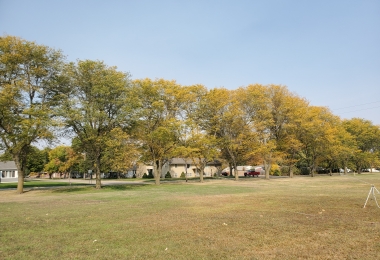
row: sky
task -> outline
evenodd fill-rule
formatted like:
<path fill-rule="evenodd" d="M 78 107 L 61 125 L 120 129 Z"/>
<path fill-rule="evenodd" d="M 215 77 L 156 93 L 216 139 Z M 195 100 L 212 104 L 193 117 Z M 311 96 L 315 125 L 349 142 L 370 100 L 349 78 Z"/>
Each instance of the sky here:
<path fill-rule="evenodd" d="M 68 61 L 85 60 L 100 60 L 111 66 L 117 66 L 119 70 L 130 73 L 132 79 L 145 78 L 175 80 L 182 85 L 202 84 L 210 89 L 222 87 L 232 89 L 251 84 L 275 84 L 287 86 L 290 91 L 308 100 L 311 105 L 329 107 L 334 114 L 346 119 L 357 117 L 367 119 L 380 126 L 380 0 L 320 0 L 316 1 L 294 0 L 193 0 L 189 1 L 181 0 L 102 0 L 0 0 L 0 36 L 11 35 L 62 50 Z"/>

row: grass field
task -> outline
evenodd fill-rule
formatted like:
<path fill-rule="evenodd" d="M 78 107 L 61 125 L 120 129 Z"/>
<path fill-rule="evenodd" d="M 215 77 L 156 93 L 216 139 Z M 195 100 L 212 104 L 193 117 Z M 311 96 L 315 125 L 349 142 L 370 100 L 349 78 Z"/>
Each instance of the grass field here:
<path fill-rule="evenodd" d="M 355 176 L 330 176 L 283 178 L 267 180 L 260 178 L 242 179 L 238 182 L 228 179 L 208 180 L 204 183 L 194 182 L 172 182 L 159 185 L 144 184 L 108 186 L 96 191 L 93 187 L 67 187 L 45 190 L 33 190 L 17 196 L 14 190 L 0 191 L 0 259 L 380 259 L 380 210 L 373 199 L 369 201 L 366 208 L 363 207 L 372 183 L 380 189 L 380 174 L 363 174 Z"/>
<path fill-rule="evenodd" d="M 61 186 L 59 187 L 66 186 L 83 186 L 88 184 L 82 183 L 74 183 L 76 182 L 71 183 L 68 181 L 62 182 L 64 181 L 44 180 L 38 180 L 30 179 L 32 180 L 28 180 L 24 181 L 24 188 L 28 189 L 29 188 L 47 188 Z M 17 187 L 17 182 L 13 183 L 0 183 L 0 189 L 16 189 Z"/>

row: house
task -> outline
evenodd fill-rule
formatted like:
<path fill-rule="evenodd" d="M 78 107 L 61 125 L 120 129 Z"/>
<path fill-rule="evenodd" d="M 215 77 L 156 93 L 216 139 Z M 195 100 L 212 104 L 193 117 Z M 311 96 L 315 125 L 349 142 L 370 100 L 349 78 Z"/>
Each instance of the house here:
<path fill-rule="evenodd" d="M 169 172 L 172 178 L 180 178 L 183 172 L 186 177 L 200 177 L 200 170 L 197 164 L 199 160 L 194 160 L 187 158 L 171 158 L 169 162 L 164 165 L 162 169 L 162 178 Z M 221 163 L 215 159 L 214 161 L 207 163 L 207 164 L 204 170 L 204 177 L 211 177 L 215 174 L 219 172 L 219 168 L 221 167 Z"/>
<path fill-rule="evenodd" d="M 172 178 L 180 178 L 183 172 L 188 177 L 200 177 L 200 170 L 197 164 L 198 160 L 187 159 L 181 158 L 173 158 L 163 165 L 161 174 L 161 178 L 164 178 L 168 171 Z M 148 165 L 139 163 L 128 169 L 126 176 L 128 178 L 132 178 L 134 175 L 137 178 L 142 178 L 144 174 L 149 175 L 153 175 L 153 165 Z M 220 172 L 221 164 L 217 159 L 213 161 L 208 163 L 207 164 L 204 170 L 204 176 L 209 177 Z"/>
<path fill-rule="evenodd" d="M 18 173 L 17 168 L 14 161 L 7 161 L 5 162 L 0 162 L 0 183 L 18 182 Z"/>
<path fill-rule="evenodd" d="M 127 173 L 125 177 L 130 178 L 141 178 L 145 175 L 144 174 L 148 175 L 153 174 L 153 166 L 140 163 L 135 163 L 131 168 L 127 170 Z"/>

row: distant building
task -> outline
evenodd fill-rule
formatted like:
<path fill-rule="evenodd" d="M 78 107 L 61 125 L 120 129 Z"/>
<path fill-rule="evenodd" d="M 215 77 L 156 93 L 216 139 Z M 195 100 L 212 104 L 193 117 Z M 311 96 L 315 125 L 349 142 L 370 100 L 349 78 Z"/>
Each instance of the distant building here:
<path fill-rule="evenodd" d="M 0 183 L 18 182 L 18 173 L 17 168 L 14 161 L 7 161 L 5 162 L 0 162 Z"/>
<path fill-rule="evenodd" d="M 172 178 L 180 178 L 183 172 L 188 177 L 200 177 L 200 171 L 198 161 L 198 159 L 193 160 L 188 158 L 187 159 L 183 158 L 172 158 L 163 165 L 161 174 L 161 178 L 165 178 L 165 175 L 169 172 Z M 128 169 L 127 173 L 125 177 L 129 178 L 133 178 L 134 175 L 137 178 L 142 178 L 144 174 L 149 175 L 153 175 L 153 165 L 143 164 L 135 164 L 132 168 Z M 220 172 L 221 168 L 221 162 L 217 160 L 213 160 L 215 161 L 208 162 L 204 170 L 204 177 L 211 177 Z"/>
<path fill-rule="evenodd" d="M 186 158 L 188 159 L 182 158 L 172 158 L 169 162 L 164 165 L 162 171 L 162 176 L 160 177 L 164 177 L 167 172 L 169 172 L 173 178 L 179 178 L 183 172 L 188 177 L 199 177 L 200 175 L 200 170 L 197 165 L 198 161 L 199 160 L 195 160 L 195 164 L 192 159 Z M 221 164 L 220 162 L 215 160 L 216 161 L 208 162 L 204 170 L 204 176 L 207 177 L 211 177 L 218 173 L 220 168 Z"/>

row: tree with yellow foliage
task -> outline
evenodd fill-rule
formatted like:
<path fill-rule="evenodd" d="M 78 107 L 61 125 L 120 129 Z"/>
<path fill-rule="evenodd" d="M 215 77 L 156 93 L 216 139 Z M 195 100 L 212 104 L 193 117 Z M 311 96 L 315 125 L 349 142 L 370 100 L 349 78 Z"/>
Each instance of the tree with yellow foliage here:
<path fill-rule="evenodd" d="M 343 126 L 350 135 L 351 135 L 355 142 L 358 152 L 354 153 L 353 161 L 356 166 L 356 170 L 360 173 L 363 168 L 372 168 L 378 165 L 378 152 L 380 149 L 380 127 L 373 124 L 371 121 L 359 118 L 354 118 L 352 119 L 343 121 Z"/>
<path fill-rule="evenodd" d="M 156 184 L 160 184 L 160 180 L 162 176 L 162 166 L 174 156 L 174 152 L 179 143 L 186 116 L 186 110 L 192 101 L 189 91 L 190 88 L 184 87 L 178 84 L 174 81 L 169 81 L 161 79 L 153 80 L 147 78 L 133 81 L 133 88 L 134 96 L 138 103 L 138 107 L 136 110 L 136 121 L 133 130 L 133 137 L 140 142 L 140 150 L 142 155 L 142 159 L 145 163 L 149 163 L 153 164 L 153 172 Z"/>
<path fill-rule="evenodd" d="M 18 178 L 17 193 L 23 193 L 24 177 L 28 156 L 32 148 L 32 144 L 41 140 L 52 140 L 54 137 L 54 126 L 58 126 L 57 116 L 57 107 L 61 101 L 60 94 L 63 90 L 64 82 L 64 77 L 62 77 L 62 71 L 64 63 L 64 57 L 60 51 L 16 37 L 10 36 L 0 37 L 0 148 L 6 149 L 11 155 L 17 167 L 18 173 Z"/>
<path fill-rule="evenodd" d="M 101 179 L 102 159 L 105 154 L 107 145 L 106 141 L 110 139 L 112 131 L 117 128 L 127 129 L 130 126 L 132 119 L 133 100 L 130 94 L 130 82 L 128 73 L 117 71 L 117 67 L 110 67 L 100 61 L 84 60 L 86 61 L 78 61 L 76 64 L 72 63 L 67 66 L 66 75 L 69 80 L 69 93 L 64 96 L 64 106 L 62 107 L 61 114 L 67 129 L 76 136 L 78 140 L 78 144 L 92 162 L 93 167 L 96 175 L 96 188 L 101 189 Z"/>

